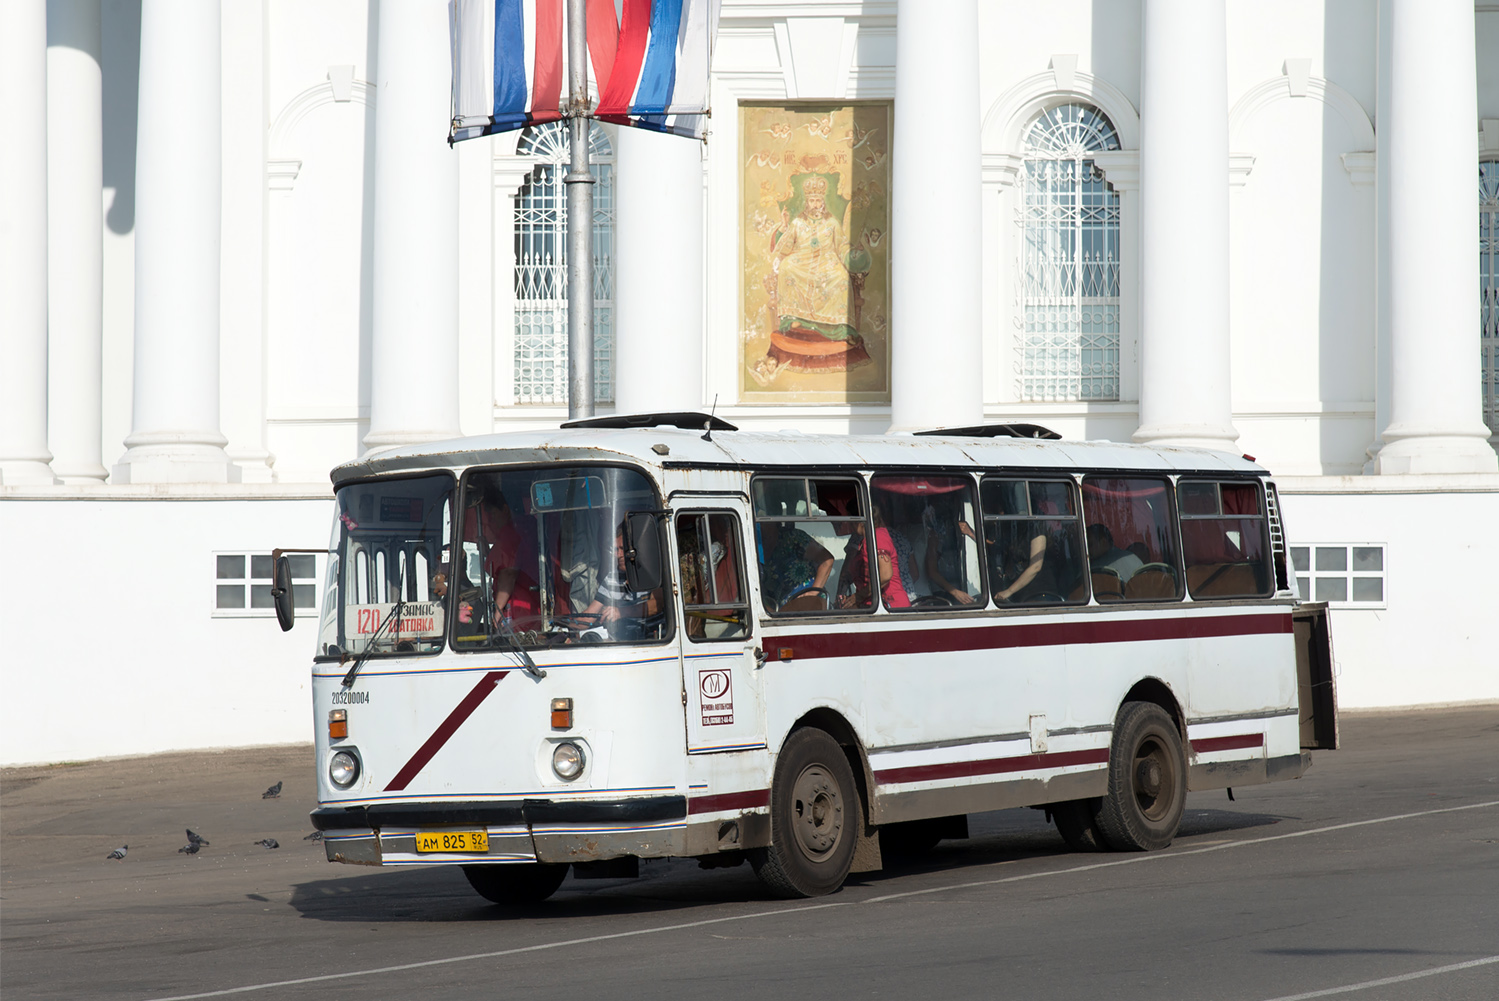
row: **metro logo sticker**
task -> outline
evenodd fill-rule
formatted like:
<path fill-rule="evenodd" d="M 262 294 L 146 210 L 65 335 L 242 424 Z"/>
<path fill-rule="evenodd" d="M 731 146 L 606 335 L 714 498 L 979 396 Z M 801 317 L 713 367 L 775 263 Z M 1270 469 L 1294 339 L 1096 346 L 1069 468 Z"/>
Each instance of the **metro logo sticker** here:
<path fill-rule="evenodd" d="M 726 725 L 734 723 L 731 670 L 726 669 L 702 669 L 699 673 L 699 682 L 701 721 L 703 726 Z"/>

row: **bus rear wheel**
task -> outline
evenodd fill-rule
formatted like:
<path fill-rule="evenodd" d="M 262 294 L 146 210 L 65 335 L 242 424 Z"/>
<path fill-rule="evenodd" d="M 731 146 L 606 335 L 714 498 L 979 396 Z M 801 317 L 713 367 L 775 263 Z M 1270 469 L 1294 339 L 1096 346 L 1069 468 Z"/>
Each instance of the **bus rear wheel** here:
<path fill-rule="evenodd" d="M 482 896 L 493 903 L 505 905 L 518 905 L 538 903 L 550 897 L 560 886 L 567 874 L 569 867 L 566 863 L 508 863 L 502 864 L 465 865 L 461 868 L 473 888 Z"/>
<path fill-rule="evenodd" d="M 1155 703 L 1129 702 L 1122 707 L 1116 722 L 1110 754 L 1108 789 L 1097 815 L 1097 824 L 1110 848 L 1121 851 L 1138 850 L 1151 851 L 1168 847 L 1177 832 L 1184 810 L 1186 787 L 1186 764 L 1180 735 L 1170 716 Z"/>
<path fill-rule="evenodd" d="M 862 820 L 862 809 L 850 764 L 836 741 L 821 729 L 803 728 L 790 734 L 777 758 L 771 794 L 771 845 L 754 853 L 750 859 L 758 877 L 777 895 L 785 897 L 808 897 L 829 894 L 841 887 L 850 870 Z"/>

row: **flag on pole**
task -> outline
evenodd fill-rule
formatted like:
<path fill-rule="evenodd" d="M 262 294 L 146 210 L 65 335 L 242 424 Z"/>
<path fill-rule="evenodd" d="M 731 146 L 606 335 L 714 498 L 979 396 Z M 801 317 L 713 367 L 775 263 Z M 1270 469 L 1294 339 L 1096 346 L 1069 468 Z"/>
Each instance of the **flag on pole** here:
<path fill-rule="evenodd" d="M 722 0 L 587 0 L 588 86 L 596 119 L 697 138 L 705 136 L 709 108 L 709 70 Z M 567 114 L 568 45 L 563 0 L 449 0 L 453 71 L 453 114 L 450 143 L 565 118 Z"/>

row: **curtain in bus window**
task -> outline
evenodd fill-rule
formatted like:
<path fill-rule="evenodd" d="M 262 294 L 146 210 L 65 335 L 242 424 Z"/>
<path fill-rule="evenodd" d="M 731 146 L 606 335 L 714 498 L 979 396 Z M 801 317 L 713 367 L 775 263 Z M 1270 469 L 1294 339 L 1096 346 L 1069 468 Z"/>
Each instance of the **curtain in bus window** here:
<path fill-rule="evenodd" d="M 1182 480 L 1178 487 L 1183 549 L 1188 587 L 1194 598 L 1264 597 L 1272 591 L 1266 516 L 1258 484 Z"/>
<path fill-rule="evenodd" d="M 888 582 L 882 567 L 882 594 L 886 607 L 897 609 L 984 605 L 983 587 L 976 529 L 978 522 L 972 481 L 965 477 L 904 476 L 882 475 L 872 477 L 872 508 L 878 552 L 883 553 L 888 541 L 891 567 Z"/>
<path fill-rule="evenodd" d="M 1077 514 L 1070 481 L 1031 481 L 986 476 L 982 486 L 985 548 L 987 553 L 990 587 L 997 603 L 1013 605 L 1052 604 L 1087 601 L 1088 593 L 1081 525 Z"/>
<path fill-rule="evenodd" d="M 1131 600 L 1173 600 L 1182 597 L 1175 546 L 1169 487 L 1167 480 L 1141 477 L 1087 477 L 1082 488 L 1088 554 L 1095 595 L 1100 602 Z"/>

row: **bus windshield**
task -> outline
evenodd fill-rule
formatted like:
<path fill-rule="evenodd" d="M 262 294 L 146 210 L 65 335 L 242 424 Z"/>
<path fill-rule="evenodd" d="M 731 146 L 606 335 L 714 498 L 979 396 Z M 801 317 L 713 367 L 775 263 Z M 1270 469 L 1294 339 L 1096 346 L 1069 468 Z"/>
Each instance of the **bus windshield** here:
<path fill-rule="evenodd" d="M 446 620 L 441 568 L 451 559 L 453 476 L 441 474 L 349 484 L 336 491 L 336 511 L 318 648 L 320 657 L 342 658 L 347 656 L 438 652 L 443 646 Z"/>
<path fill-rule="evenodd" d="M 651 539 L 632 537 L 630 513 L 658 511 L 662 504 L 652 483 L 639 471 L 619 467 L 550 465 L 545 467 L 475 470 L 463 482 L 457 542 L 459 554 L 450 584 L 454 594 L 452 642 L 459 651 L 522 645 L 535 648 L 577 643 L 653 643 L 671 638 L 664 580 L 635 591 L 627 579 L 626 567 L 639 551 L 664 552 L 656 519 L 645 519 Z"/>

